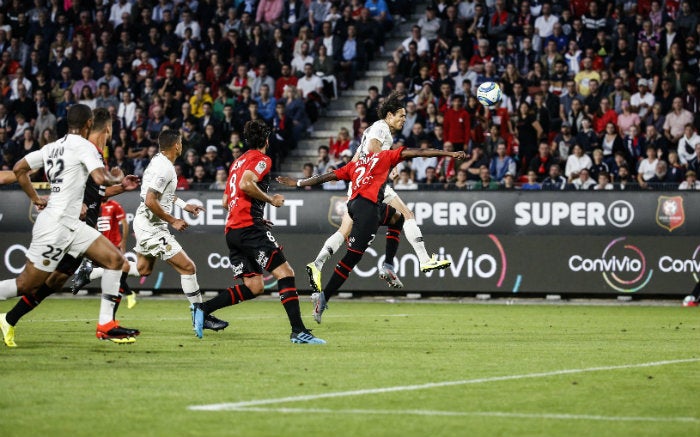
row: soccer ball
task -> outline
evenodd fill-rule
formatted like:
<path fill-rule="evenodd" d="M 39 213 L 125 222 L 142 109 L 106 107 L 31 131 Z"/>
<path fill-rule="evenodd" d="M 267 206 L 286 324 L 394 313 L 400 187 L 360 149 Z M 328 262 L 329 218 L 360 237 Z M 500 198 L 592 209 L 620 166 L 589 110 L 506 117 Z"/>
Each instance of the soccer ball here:
<path fill-rule="evenodd" d="M 500 87 L 497 83 L 493 82 L 485 82 L 478 87 L 476 96 L 478 101 L 484 106 L 488 108 L 494 107 L 500 102 L 502 95 Z"/>

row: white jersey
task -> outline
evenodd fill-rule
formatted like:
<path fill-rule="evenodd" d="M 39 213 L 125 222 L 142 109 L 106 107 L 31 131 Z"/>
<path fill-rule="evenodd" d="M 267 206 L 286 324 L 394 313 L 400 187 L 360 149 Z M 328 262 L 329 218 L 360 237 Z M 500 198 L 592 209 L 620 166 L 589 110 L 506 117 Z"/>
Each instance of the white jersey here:
<path fill-rule="evenodd" d="M 145 205 L 145 201 L 147 193 L 151 189 L 161 194 L 161 197 L 159 202 L 164 211 L 171 214 L 172 212 L 177 182 L 177 177 L 173 163 L 166 157 L 159 152 L 152 158 L 143 175 L 141 191 L 140 195 L 141 201 L 136 213 L 137 217 L 145 218 L 149 225 L 167 229 L 167 223 L 158 217 Z"/>
<path fill-rule="evenodd" d="M 43 147 L 41 150 L 33 152 L 25 156 L 26 161 L 31 169 L 37 169 L 43 167 L 51 186 L 51 193 L 47 206 L 41 213 L 51 215 L 71 230 L 78 228 L 87 179 L 93 170 L 104 167 L 101 155 L 93 144 L 79 135 L 69 134 L 64 137 Z"/>
<path fill-rule="evenodd" d="M 371 125 L 364 133 L 359 148 L 359 157 L 362 158 L 369 153 L 369 144 L 372 139 L 378 140 L 381 144 L 381 149 L 382 151 L 391 149 L 393 145 L 393 138 L 388 124 L 383 120 L 379 120 Z"/>

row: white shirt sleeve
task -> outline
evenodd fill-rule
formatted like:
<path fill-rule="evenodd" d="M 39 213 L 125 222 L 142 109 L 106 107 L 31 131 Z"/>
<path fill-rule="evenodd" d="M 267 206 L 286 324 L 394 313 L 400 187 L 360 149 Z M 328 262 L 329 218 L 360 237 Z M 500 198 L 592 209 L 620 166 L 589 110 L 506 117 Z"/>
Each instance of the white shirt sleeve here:
<path fill-rule="evenodd" d="M 24 159 L 26 160 L 29 166 L 32 170 L 40 168 L 44 166 L 43 153 L 39 150 L 40 151 L 35 151 L 25 155 Z"/>
<path fill-rule="evenodd" d="M 84 153 L 80 153 L 80 158 L 81 162 L 85 165 L 89 174 L 96 169 L 100 168 L 104 168 L 104 164 L 102 158 L 95 147 L 90 143 L 86 141 L 81 149 L 84 149 Z"/>

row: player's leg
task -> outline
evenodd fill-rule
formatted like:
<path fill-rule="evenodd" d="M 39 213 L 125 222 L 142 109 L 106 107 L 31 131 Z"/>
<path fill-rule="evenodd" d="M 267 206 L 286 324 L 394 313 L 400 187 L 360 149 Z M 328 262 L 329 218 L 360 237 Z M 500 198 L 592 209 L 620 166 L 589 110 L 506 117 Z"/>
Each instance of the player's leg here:
<path fill-rule="evenodd" d="M 387 226 L 386 239 L 385 259 L 383 264 L 379 271 L 379 277 L 385 280 L 390 287 L 398 288 L 402 288 L 403 284 L 396 274 L 393 261 L 397 253 L 400 240 L 400 234 L 405 218 L 392 207 L 385 204 L 380 205 L 380 217 L 382 217 L 382 221 L 379 225 Z"/>
<path fill-rule="evenodd" d="M 321 272 L 324 264 L 332 255 L 338 251 L 347 238 L 352 228 L 353 222 L 346 210 L 343 216 L 340 228 L 325 241 L 315 260 L 311 263 L 307 264 L 306 269 L 312 289 L 316 292 L 320 292 L 322 287 L 321 276 Z"/>
<path fill-rule="evenodd" d="M 100 267 L 93 267 L 89 260 L 86 260 L 76 273 L 76 277 L 73 288 L 75 289 L 79 289 L 91 281 L 101 278 L 104 271 L 104 269 Z M 128 276 L 137 277 L 141 276 L 138 269 L 137 263 L 132 261 L 126 260 L 122 270 L 122 272 L 127 274 Z"/>
<path fill-rule="evenodd" d="M 108 340 L 118 343 L 133 343 L 135 338 L 140 332 L 136 329 L 121 327 L 115 317 L 115 313 L 121 298 L 119 291 L 119 285 L 121 274 L 121 268 L 124 262 L 124 258 L 120 251 L 105 237 L 96 230 L 86 225 L 79 229 L 85 240 L 89 238 L 94 238 L 85 251 L 85 256 L 104 267 L 104 272 L 101 279 L 102 296 L 96 333 L 97 339 Z M 76 244 L 76 251 L 80 251 L 80 245 Z"/>
<path fill-rule="evenodd" d="M 56 269 L 39 288 L 36 293 L 22 296 L 11 310 L 5 316 L 5 323 L 14 328 L 18 324 L 21 318 L 30 312 L 35 308 L 47 297 L 60 290 L 68 279 L 80 264 L 81 260 L 66 254 L 59 263 Z M 4 338 L 5 342 L 9 345 L 14 342 L 14 329 L 13 329 L 10 335 Z"/>
<path fill-rule="evenodd" d="M 451 261 L 447 260 L 438 260 L 436 255 L 429 256 L 427 252 L 422 234 L 416 222 L 413 214 L 399 196 L 394 196 L 389 203 L 389 204 L 405 217 L 403 228 L 407 239 L 412 246 L 419 260 L 421 271 L 426 272 L 433 270 L 445 269 L 451 265 Z"/>
<path fill-rule="evenodd" d="M 196 274 L 196 267 L 194 263 L 180 246 L 172 236 L 168 246 L 172 247 L 172 251 L 178 251 L 172 256 L 170 251 L 166 251 L 161 257 L 176 270 L 180 275 L 181 285 L 183 292 L 190 303 L 190 310 L 194 316 L 195 304 L 202 304 L 202 297 Z M 204 322 L 204 328 L 216 331 L 224 329 L 230 324 L 211 315 L 206 316 Z"/>
<path fill-rule="evenodd" d="M 377 205 L 362 197 L 358 197 L 348 203 L 348 208 L 354 224 L 348 240 L 347 251 L 343 258 L 338 262 L 330 279 L 323 291 L 312 295 L 312 302 L 314 306 L 313 315 L 317 323 L 321 323 L 321 317 L 326 308 L 327 301 L 334 295 L 347 279 L 350 273 L 361 259 L 365 251 L 374 239 L 380 222 L 379 209 Z"/>
<path fill-rule="evenodd" d="M 286 260 L 282 251 L 278 249 L 278 252 L 271 254 L 275 257 L 270 259 L 270 271 L 277 280 L 278 284 L 279 298 L 287 314 L 291 327 L 290 342 L 298 344 L 326 344 L 325 340 L 315 337 L 305 326 L 302 320 L 298 293 L 295 283 L 295 278 L 293 269 Z"/>

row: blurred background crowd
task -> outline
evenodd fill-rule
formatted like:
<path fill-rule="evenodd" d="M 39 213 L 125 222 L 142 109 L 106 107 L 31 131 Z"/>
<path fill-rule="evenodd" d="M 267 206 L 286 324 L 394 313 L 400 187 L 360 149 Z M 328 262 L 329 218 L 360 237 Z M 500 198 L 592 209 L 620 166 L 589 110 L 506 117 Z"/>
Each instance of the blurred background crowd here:
<path fill-rule="evenodd" d="M 77 102 L 108 109 L 113 117 L 112 140 L 102 152 L 109 165 L 140 176 L 157 149 L 157 134 L 164 128 L 181 130 L 185 153 L 176 163 L 179 189 L 223 189 L 229 164 L 247 148 L 240 134 L 246 121 L 260 118 L 273 127 L 270 153 L 276 170 L 337 97 L 354 87 L 374 59 L 387 59 L 385 76 L 354 104 L 355 120 L 318 149 L 317 161 L 304 165 L 303 174 L 322 173 L 351 159 L 383 96 L 396 89 L 405 95 L 408 122 L 394 140 L 410 147 L 428 147 L 468 151 L 468 161 L 428 158 L 402 163 L 393 176 L 396 189 L 698 189 L 697 173 L 700 169 L 699 105 L 700 55 L 697 2 L 674 0 L 490 0 L 434 1 L 418 6 L 408 0 L 190 0 L 0 0 L 0 167 L 10 169 L 21 157 L 66 133 L 66 108 Z M 504 96 L 498 108 L 485 109 L 474 98 L 477 87 L 486 80 L 500 83 Z M 391 35 L 404 37 L 398 48 L 385 44 Z M 343 189 L 342 183 L 326 189 Z"/>

